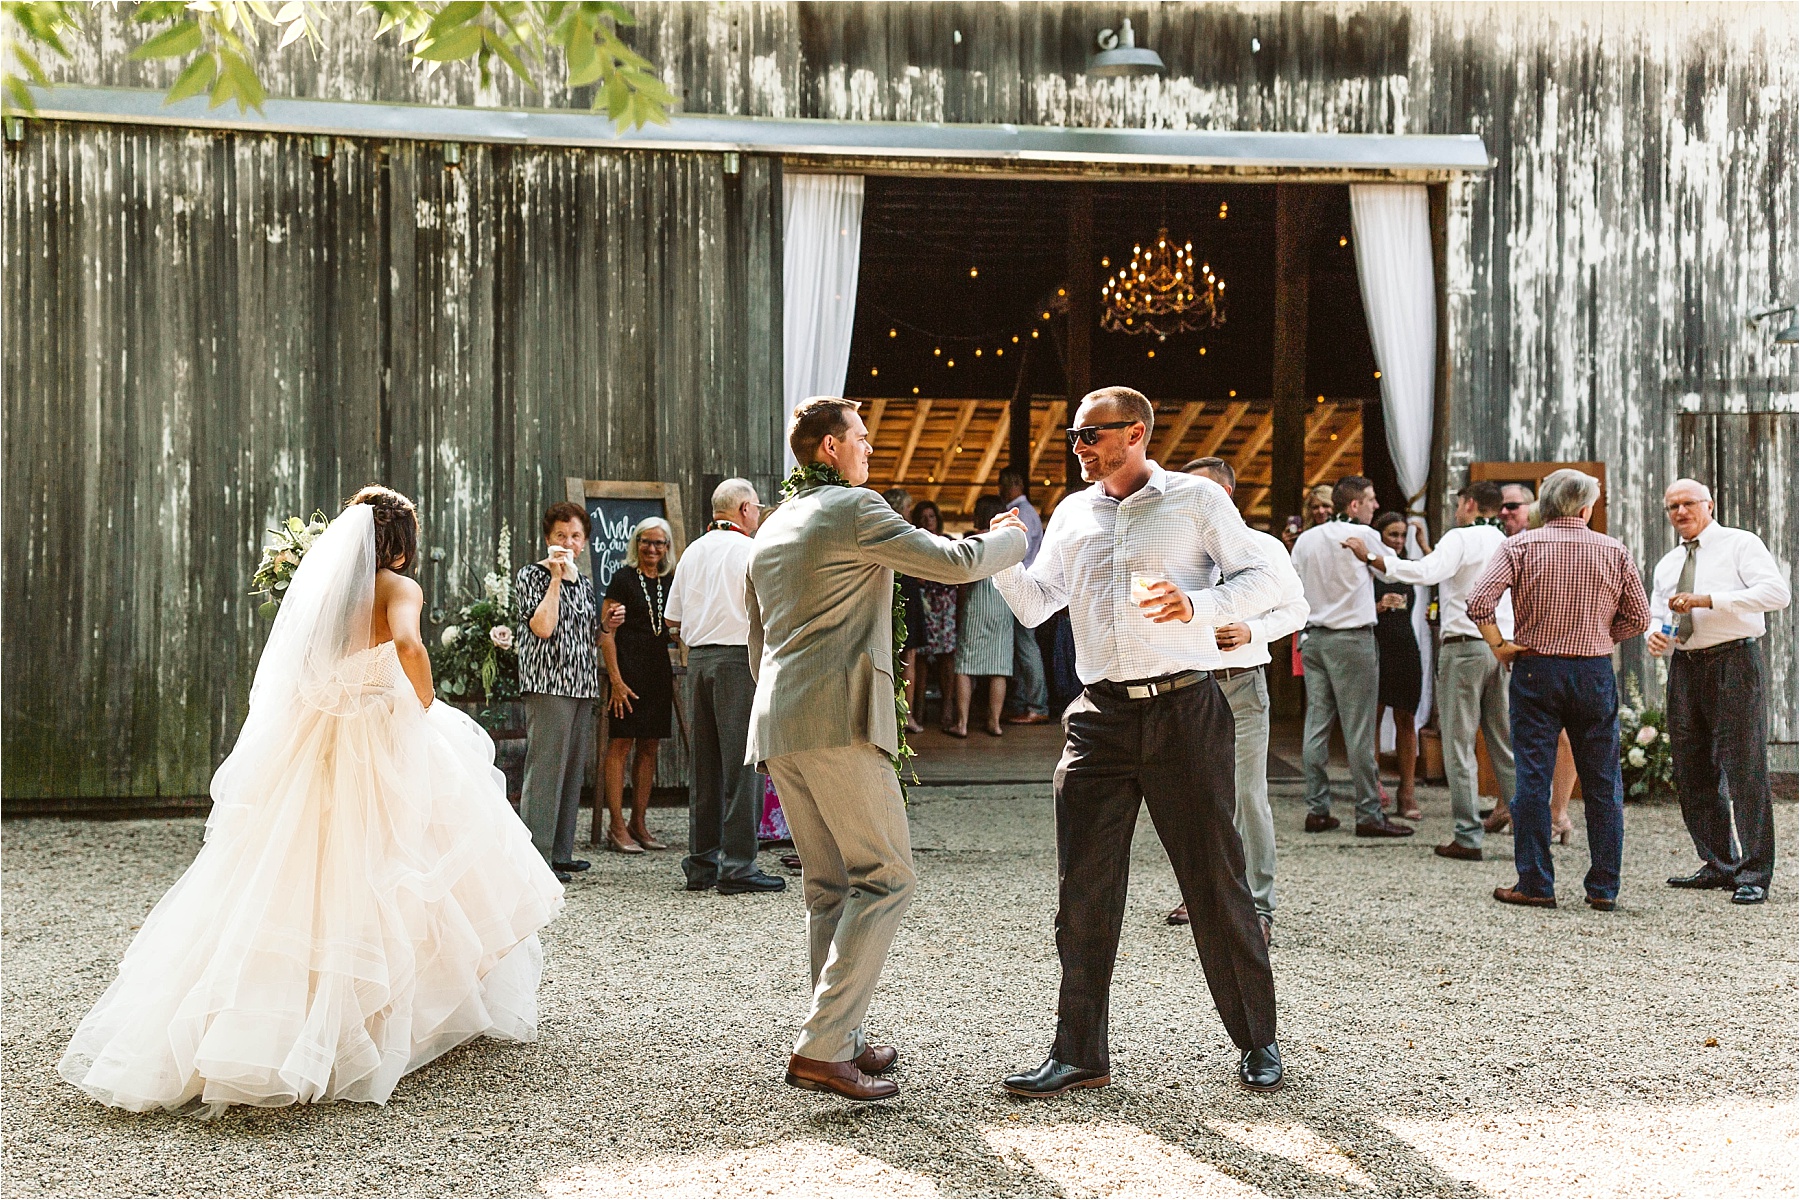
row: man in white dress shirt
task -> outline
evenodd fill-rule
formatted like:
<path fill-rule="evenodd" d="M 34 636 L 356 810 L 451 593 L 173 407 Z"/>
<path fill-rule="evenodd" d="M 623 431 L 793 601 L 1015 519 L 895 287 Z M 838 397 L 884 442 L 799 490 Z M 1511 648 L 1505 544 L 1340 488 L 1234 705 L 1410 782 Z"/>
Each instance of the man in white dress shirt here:
<path fill-rule="evenodd" d="M 1235 826 L 1244 846 L 1246 876 L 1262 925 L 1265 942 L 1271 937 L 1275 905 L 1276 854 L 1273 821 L 1268 795 L 1267 758 L 1269 735 L 1269 697 L 1264 670 L 1271 660 L 1268 644 L 1303 629 L 1308 613 L 1303 587 L 1291 564 L 1288 551 L 1277 538 L 1249 528 L 1246 533 L 1263 552 L 1264 561 L 1281 577 L 1281 602 L 1258 617 L 1221 626 L 1214 631 L 1223 665 L 1213 673 L 1232 711 L 1235 727 Z M 1189 462 L 1184 471 L 1217 483 L 1229 496 L 1235 493 L 1235 470 L 1223 458 L 1207 457 Z M 1168 915 L 1170 925 L 1188 924 L 1189 918 L 1185 903 Z"/>
<path fill-rule="evenodd" d="M 713 517 L 706 533 L 687 548 L 664 609 L 667 622 L 678 623 L 687 646 L 693 705 L 693 788 L 689 806 L 689 852 L 682 862 L 687 891 L 714 889 L 725 895 L 783 891 L 786 881 L 756 868 L 757 832 L 763 789 L 755 765 L 744 762 L 754 688 L 748 653 L 749 623 L 745 600 L 745 584 L 760 516 L 757 492 L 748 480 L 733 477 L 717 485 L 711 498 Z"/>
<path fill-rule="evenodd" d="M 1155 410 L 1136 390 L 1114 386 L 1085 396 L 1067 436 L 1091 487 L 1068 495 L 1056 508 L 1033 567 L 1001 570 L 994 582 L 1020 621 L 1033 625 L 1068 606 L 1083 692 L 1064 713 L 1066 748 L 1055 774 L 1060 897 L 1055 932 L 1063 972 L 1055 1040 L 1043 1065 L 1005 1078 L 1002 1086 L 1017 1095 L 1042 1096 L 1109 1084 L 1108 996 L 1123 918 L 1134 825 L 1145 803 L 1195 919 L 1191 924 L 1206 979 L 1223 1022 L 1241 1053 L 1238 1078 L 1248 1088 L 1269 1091 L 1281 1085 L 1273 979 L 1236 829 L 1232 714 L 1213 673 L 1222 666 L 1215 628 L 1267 612 L 1282 599 L 1279 583 L 1225 491 L 1209 480 L 1166 472 L 1146 457 Z"/>
<path fill-rule="evenodd" d="M 1654 570 L 1648 645 L 1654 655 L 1672 654 L 1666 704 L 1675 782 L 1685 822 L 1703 864 L 1695 874 L 1668 879 L 1670 887 L 1732 889 L 1732 903 L 1753 904 L 1764 902 L 1773 872 L 1775 844 L 1767 761 L 1768 728 L 1765 666 L 1758 642 L 1765 632 L 1764 613 L 1787 607 L 1792 593 L 1776 561 L 1757 534 L 1717 524 L 1710 489 L 1692 479 L 1679 479 L 1665 491 L 1665 511 L 1682 542 L 1661 559 Z"/>
<path fill-rule="evenodd" d="M 1373 583 L 1368 566 L 1344 546 L 1347 538 L 1361 539 L 1370 555 L 1387 553 L 1387 548 L 1369 524 L 1378 506 L 1372 481 L 1355 475 L 1340 479 L 1332 490 L 1336 516 L 1303 532 L 1295 542 L 1291 561 L 1301 580 L 1310 611 L 1300 650 L 1307 701 L 1303 749 L 1306 798 L 1310 808 L 1304 827 L 1309 834 L 1337 829 L 1340 823 L 1331 813 L 1332 798 L 1328 774 L 1330 733 L 1334 721 L 1341 728 L 1352 780 L 1358 837 L 1407 837 L 1414 833 L 1412 827 L 1386 819 L 1381 806 L 1375 746 L 1379 661 L 1374 631 L 1377 620 Z"/>
<path fill-rule="evenodd" d="M 1437 673 L 1437 704 L 1453 811 L 1453 840 L 1434 849 L 1438 857 L 1481 862 L 1485 830 L 1479 813 L 1479 775 L 1475 741 L 1478 728 L 1484 738 L 1500 790 L 1502 808 L 1510 808 L 1515 776 L 1509 724 L 1506 670 L 1488 649 L 1466 610 L 1467 594 L 1483 573 L 1492 554 L 1507 539 L 1500 518 L 1503 493 L 1499 484 L 1480 480 L 1461 489 L 1455 515 L 1458 526 L 1446 532 L 1433 551 L 1420 560 L 1404 560 L 1386 551 L 1372 555 L 1359 537 L 1342 543 L 1389 581 L 1438 587 L 1441 640 Z M 1501 597 L 1494 618 L 1507 640 L 1514 634 L 1510 597 Z"/>

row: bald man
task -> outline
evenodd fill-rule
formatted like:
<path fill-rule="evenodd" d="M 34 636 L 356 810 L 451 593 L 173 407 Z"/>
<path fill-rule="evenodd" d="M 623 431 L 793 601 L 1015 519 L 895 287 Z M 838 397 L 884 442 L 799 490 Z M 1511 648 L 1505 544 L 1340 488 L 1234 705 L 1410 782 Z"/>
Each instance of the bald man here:
<path fill-rule="evenodd" d="M 1773 812 L 1767 768 L 1767 674 L 1759 643 L 1766 630 L 1764 613 L 1785 608 L 1792 599 L 1788 583 L 1762 540 L 1754 533 L 1723 526 L 1714 520 L 1712 493 L 1702 482 L 1679 478 L 1665 492 L 1665 510 L 1681 543 L 1663 557 L 1654 570 L 1648 645 L 1653 655 L 1672 655 L 1666 704 L 1675 782 L 1685 822 L 1702 862 L 1698 872 L 1666 881 L 1673 888 L 1730 890 L 1734 904 L 1756 904 L 1765 901 L 1774 862 Z"/>

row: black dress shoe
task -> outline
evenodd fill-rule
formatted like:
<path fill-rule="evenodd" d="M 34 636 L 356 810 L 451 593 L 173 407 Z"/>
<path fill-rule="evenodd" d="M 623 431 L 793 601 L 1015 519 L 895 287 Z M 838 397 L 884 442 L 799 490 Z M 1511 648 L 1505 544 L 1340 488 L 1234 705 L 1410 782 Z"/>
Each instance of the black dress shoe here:
<path fill-rule="evenodd" d="M 566 884 L 572 882 L 572 875 L 568 872 L 560 869 L 552 868 L 555 877 L 559 883 Z"/>
<path fill-rule="evenodd" d="M 1110 1075 L 1107 1071 L 1084 1069 L 1060 1062 L 1052 1058 L 1047 1058 L 1036 1070 L 1009 1075 L 1002 1080 L 1002 1088 L 1015 1095 L 1030 1097 L 1046 1097 L 1058 1095 L 1076 1088 L 1097 1088 L 1111 1085 Z"/>
<path fill-rule="evenodd" d="M 590 869 L 591 863 L 587 860 L 575 859 L 567 862 L 553 862 L 552 867 L 556 870 L 571 873 L 583 872 Z"/>
<path fill-rule="evenodd" d="M 720 895 L 737 895 L 751 893 L 761 893 L 780 892 L 786 889 L 786 880 L 757 870 L 748 876 L 720 879 L 715 886 Z"/>
<path fill-rule="evenodd" d="M 1766 888 L 1755 885 L 1746 884 L 1737 886 L 1731 899 L 1731 903 L 1743 905 L 1758 904 L 1765 902 L 1767 893 Z"/>
<path fill-rule="evenodd" d="M 1273 1043 L 1265 1047 L 1244 1052 L 1241 1059 L 1239 1071 L 1240 1082 L 1247 1088 L 1254 1091 L 1273 1091 L 1280 1088 L 1284 1081 L 1284 1071 L 1277 1044 Z"/>
<path fill-rule="evenodd" d="M 1400 824 L 1384 818 L 1378 821 L 1359 821 L 1355 828 L 1355 836 L 1362 838 L 1401 838 L 1413 836 L 1415 831 L 1412 827 Z"/>
<path fill-rule="evenodd" d="M 716 878 L 708 878 L 704 879 L 689 879 L 684 886 L 684 890 L 691 892 L 711 891 L 718 884 Z"/>
<path fill-rule="evenodd" d="M 1324 832 L 1336 829 L 1342 824 L 1337 818 L 1328 814 L 1309 813 L 1305 819 L 1304 831 L 1308 833 Z"/>
<path fill-rule="evenodd" d="M 1666 880 L 1668 887 L 1680 889 L 1712 889 L 1735 890 L 1736 885 L 1733 879 L 1708 863 L 1691 875 L 1671 877 Z"/>

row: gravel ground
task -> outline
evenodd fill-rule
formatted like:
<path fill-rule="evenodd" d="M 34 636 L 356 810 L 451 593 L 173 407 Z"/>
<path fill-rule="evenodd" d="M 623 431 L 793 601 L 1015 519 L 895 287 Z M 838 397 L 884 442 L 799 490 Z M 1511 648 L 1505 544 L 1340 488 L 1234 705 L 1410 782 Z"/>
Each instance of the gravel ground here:
<path fill-rule="evenodd" d="M 3 1188 L 6 1195 L 774 1195 L 1084 1195 L 1182 1193 L 1309 1195 L 1793 1195 L 1800 1135 L 1796 1112 L 1796 909 L 1790 856 L 1768 905 L 1733 909 L 1721 894 L 1668 892 L 1661 877 L 1693 864 L 1673 805 L 1629 810 L 1625 890 L 1619 912 L 1598 915 L 1579 905 L 1584 845 L 1557 849 L 1565 907 L 1554 912 L 1501 908 L 1486 893 L 1511 879 L 1509 838 L 1492 841 L 1503 861 L 1452 864 L 1429 853 L 1448 834 L 1445 793 L 1421 788 L 1429 819 L 1408 843 L 1301 834 L 1298 791 L 1276 788 L 1282 887 L 1274 956 L 1289 1087 L 1265 1097 L 1235 1087 L 1235 1057 L 1211 1007 L 1188 934 L 1161 923 L 1176 893 L 1165 857 L 1144 819 L 1113 1001 L 1114 1087 L 1049 1102 L 1016 1102 L 994 1088 L 1000 1074 L 1038 1062 L 1048 1042 L 1057 972 L 1050 936 L 1055 876 L 1047 786 L 915 789 L 912 815 L 922 884 L 871 1013 L 871 1032 L 902 1046 L 899 1100 L 864 1108 L 784 1087 L 780 1072 L 804 1004 L 800 896 L 726 898 L 679 892 L 676 855 L 604 856 L 572 886 L 565 914 L 548 930 L 540 1041 L 528 1046 L 477 1042 L 403 1081 L 390 1105 L 233 1112 L 217 1123 L 105 1111 L 58 1080 L 52 1068 L 77 1019 L 105 985 L 135 926 L 200 845 L 199 820 L 107 822 L 9 821 L 4 828 Z M 1778 804 L 1780 846 L 1795 845 L 1795 807 Z M 667 836 L 680 816 L 652 814 Z"/>

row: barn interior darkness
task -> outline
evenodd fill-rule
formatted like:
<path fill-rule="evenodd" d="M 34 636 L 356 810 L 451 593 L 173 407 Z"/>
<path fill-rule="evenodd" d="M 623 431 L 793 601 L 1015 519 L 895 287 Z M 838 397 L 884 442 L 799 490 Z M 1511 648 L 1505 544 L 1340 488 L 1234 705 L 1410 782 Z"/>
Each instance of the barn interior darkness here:
<path fill-rule="evenodd" d="M 1029 466 L 1032 499 L 1046 512 L 1061 498 L 1068 478 L 1061 431 L 1068 417 L 1072 184 L 1052 181 L 869 176 L 866 182 L 857 306 L 846 394 L 861 401 L 877 447 L 870 482 L 935 500 L 951 524 L 960 524 L 1012 457 L 1014 402 L 1030 401 Z M 1240 474 L 1238 502 L 1254 523 L 1267 522 L 1269 503 L 1276 277 L 1276 187 L 1271 185 L 1141 182 L 1092 184 L 1093 286 L 1132 260 L 1133 248 L 1153 242 L 1163 228 L 1224 282 L 1222 325 L 1160 338 L 1090 329 L 1092 385 L 1125 384 L 1146 393 L 1158 406 L 1151 456 L 1172 468 L 1208 452 L 1231 460 Z M 1307 427 L 1306 478 L 1329 480 L 1358 470 L 1373 476 L 1386 506 L 1400 502 L 1381 427 L 1378 379 L 1357 281 L 1347 188 L 1327 188 L 1308 246 L 1307 393 L 1315 401 Z"/>

